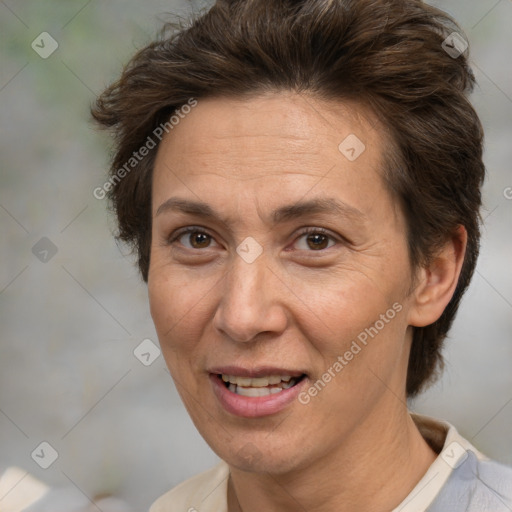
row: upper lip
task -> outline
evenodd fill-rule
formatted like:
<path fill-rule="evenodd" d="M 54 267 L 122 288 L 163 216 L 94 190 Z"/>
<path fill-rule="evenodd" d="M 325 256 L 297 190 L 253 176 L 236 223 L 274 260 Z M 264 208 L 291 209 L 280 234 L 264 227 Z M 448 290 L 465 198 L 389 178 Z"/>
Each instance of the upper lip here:
<path fill-rule="evenodd" d="M 294 370 L 281 367 L 269 366 L 259 366 L 250 368 L 246 368 L 238 366 L 231 366 L 213 367 L 208 370 L 211 374 L 222 374 L 232 376 L 254 378 L 277 375 L 282 375 L 294 377 L 299 377 L 305 374 L 306 372 L 299 370 Z"/>

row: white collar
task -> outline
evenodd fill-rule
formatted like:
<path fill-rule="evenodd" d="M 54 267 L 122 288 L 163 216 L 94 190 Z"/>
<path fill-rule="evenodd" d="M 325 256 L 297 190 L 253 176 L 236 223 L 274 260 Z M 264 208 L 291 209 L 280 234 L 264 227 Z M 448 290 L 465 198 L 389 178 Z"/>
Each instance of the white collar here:
<path fill-rule="evenodd" d="M 464 462 L 467 457 L 467 451 L 473 451 L 478 460 L 488 460 L 488 458 L 480 452 L 468 441 L 459 434 L 454 426 L 447 422 L 435 419 L 427 416 L 411 413 L 411 417 L 415 422 L 423 437 L 436 452 L 440 452 L 423 477 L 399 506 L 391 512 L 424 512 L 433 501 L 446 483 L 454 469 Z"/>

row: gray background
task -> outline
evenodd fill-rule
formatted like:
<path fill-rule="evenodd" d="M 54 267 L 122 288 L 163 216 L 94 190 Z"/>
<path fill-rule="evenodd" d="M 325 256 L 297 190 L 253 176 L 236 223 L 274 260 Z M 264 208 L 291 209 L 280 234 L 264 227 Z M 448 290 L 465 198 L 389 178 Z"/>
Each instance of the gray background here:
<path fill-rule="evenodd" d="M 0 467 L 15 465 L 52 485 L 69 487 L 90 497 L 106 492 L 121 497 L 136 510 L 145 510 L 158 495 L 186 478 L 213 465 L 218 460 L 195 429 L 179 399 L 162 357 L 145 367 L 132 352 L 146 338 L 157 340 L 148 309 L 146 287 L 138 277 L 132 257 L 124 256 L 110 235 L 114 225 L 106 210 L 106 201 L 93 198 L 92 190 L 105 182 L 109 148 L 107 136 L 95 131 L 89 120 L 88 107 L 95 96 L 119 74 L 122 64 L 153 37 L 167 11 L 184 15 L 203 6 L 198 3 L 167 1 L 4 1 L 0 2 L 1 59 L 0 63 L 1 155 L 0 224 Z M 512 0 L 449 0 L 434 3 L 454 16 L 464 29 L 471 44 L 472 65 L 479 85 L 472 98 L 486 130 L 485 226 L 477 272 L 464 301 L 446 347 L 447 368 L 440 382 L 410 405 L 414 411 L 446 419 L 483 452 L 504 463 L 512 464 L 512 327 L 511 216 L 512 176 Z M 29 455 L 43 441 L 48 441 L 60 455 L 48 470 L 40 469 Z M 44 60 L 31 48 L 32 41 L 45 30 L 60 44 L 56 52 Z M 46 262 L 40 261 L 31 249 L 43 237 L 50 239 L 58 252 Z"/>

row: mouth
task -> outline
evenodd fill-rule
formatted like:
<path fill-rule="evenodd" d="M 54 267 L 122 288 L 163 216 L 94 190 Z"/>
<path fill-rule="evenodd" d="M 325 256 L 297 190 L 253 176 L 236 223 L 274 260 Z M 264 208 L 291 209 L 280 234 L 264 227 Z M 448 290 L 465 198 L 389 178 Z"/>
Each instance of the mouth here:
<path fill-rule="evenodd" d="M 308 375 L 300 371 L 296 371 L 266 367 L 253 370 L 249 370 L 238 367 L 225 367 L 210 370 L 209 374 L 213 392 L 222 408 L 230 414 L 247 418 L 253 418 L 277 414 L 293 404 L 303 388 L 307 385 Z"/>
<path fill-rule="evenodd" d="M 282 375 L 271 375 L 251 378 L 225 374 L 216 374 L 216 377 L 222 381 L 224 386 L 231 392 L 244 397 L 262 397 L 279 393 L 295 386 L 305 378 L 307 374 L 301 374 L 300 376 Z"/>

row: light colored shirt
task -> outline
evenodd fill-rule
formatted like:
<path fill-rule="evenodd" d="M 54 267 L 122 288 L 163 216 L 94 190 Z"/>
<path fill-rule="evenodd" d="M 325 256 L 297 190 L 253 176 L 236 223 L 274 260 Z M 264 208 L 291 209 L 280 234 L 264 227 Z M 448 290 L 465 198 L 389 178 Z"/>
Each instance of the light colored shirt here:
<path fill-rule="evenodd" d="M 408 495 L 392 512 L 512 512 L 512 468 L 491 460 L 476 449 L 471 443 L 461 436 L 451 424 L 424 415 L 410 414 L 426 441 L 438 455 L 422 478 Z M 227 486 L 229 474 L 229 466 L 223 461 L 214 467 L 183 482 L 161 497 L 152 505 L 149 512 L 227 512 Z"/>
<path fill-rule="evenodd" d="M 27 471 L 17 467 L 9 467 L 0 472 L 0 512 L 89 512 L 93 511 L 110 512 L 130 512 L 131 510 L 125 502 L 114 497 L 106 497 L 96 500 L 92 506 L 90 499 L 75 487 L 62 487 L 52 488 L 37 479 Z"/>
<path fill-rule="evenodd" d="M 42 498 L 49 492 L 50 488 L 46 485 L 35 478 L 27 472 L 17 467 L 10 467 L 0 473 L 0 512 L 17 512 L 21 511 Z"/>

